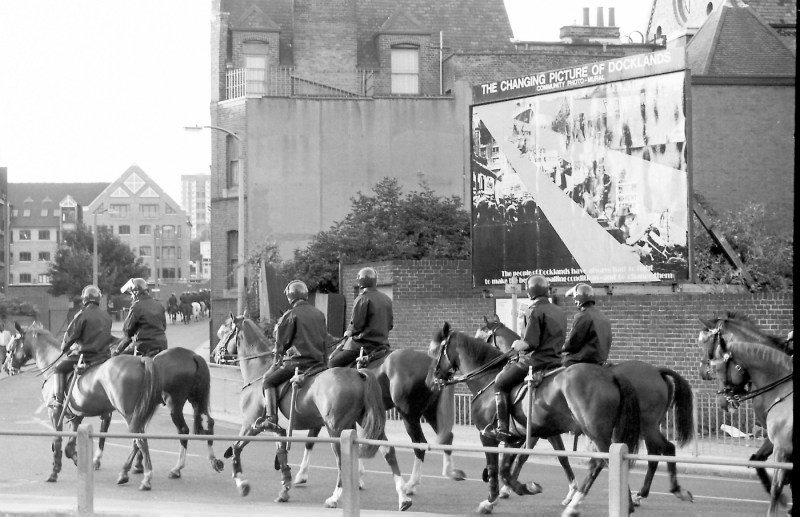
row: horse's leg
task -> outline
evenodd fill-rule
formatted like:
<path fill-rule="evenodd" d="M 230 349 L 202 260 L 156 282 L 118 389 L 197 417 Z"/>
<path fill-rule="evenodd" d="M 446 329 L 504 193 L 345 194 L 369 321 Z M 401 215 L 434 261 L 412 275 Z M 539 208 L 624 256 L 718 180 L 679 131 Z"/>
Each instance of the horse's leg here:
<path fill-rule="evenodd" d="M 408 481 L 403 488 L 404 493 L 408 495 L 413 495 L 416 491 L 421 479 L 421 473 L 425 455 L 425 449 L 414 449 L 414 453 L 415 457 L 411 474 Z M 422 430 L 419 417 L 414 418 L 414 416 L 402 415 L 402 419 L 406 430 L 413 443 L 427 443 Z"/>
<path fill-rule="evenodd" d="M 508 498 L 512 491 L 518 495 L 535 495 L 540 493 L 544 490 L 538 483 L 534 482 L 527 484 L 519 483 L 519 478 L 522 468 L 529 458 L 528 454 L 519 454 L 510 458 L 511 468 L 509 478 L 509 482 L 503 479 L 504 484 L 500 491 L 500 498 Z M 564 448 L 559 435 L 557 435 L 557 443 L 552 444 L 555 450 L 560 443 L 561 451 Z M 539 439 L 538 437 L 531 437 L 530 448 L 533 449 L 537 443 Z M 568 463 L 564 470 L 568 470 L 568 478 L 572 472 Z M 551 438 L 551 443 L 555 439 Z"/>
<path fill-rule="evenodd" d="M 767 437 L 760 447 L 749 459 L 751 461 L 766 461 L 773 451 L 773 446 L 771 441 Z M 771 491 L 771 480 L 765 468 L 755 468 L 757 476 L 768 493 Z"/>
<path fill-rule="evenodd" d="M 62 440 L 61 436 L 55 436 L 52 443 L 53 461 L 51 475 L 48 477 L 47 482 L 56 482 L 62 467 Z M 51 408 L 49 411 L 51 420 L 54 430 L 61 431 L 63 427 L 63 423 L 60 427 L 56 425 L 59 416 L 55 410 Z"/>
<path fill-rule="evenodd" d="M 645 445 L 649 455 L 675 456 L 675 446 L 656 428 L 652 437 L 645 437 Z M 658 461 L 648 461 L 648 467 L 643 484 L 639 491 L 631 496 L 634 506 L 640 506 L 642 499 L 648 497 L 654 475 L 657 470 Z M 679 484 L 677 478 L 677 468 L 675 462 L 666 462 L 670 483 L 670 492 L 683 501 L 693 502 L 693 497 L 691 493 L 682 489 Z"/>
<path fill-rule="evenodd" d="M 333 493 L 324 503 L 324 507 L 329 508 L 337 508 L 343 492 L 342 487 L 341 462 L 341 447 L 338 439 L 334 442 L 331 445 L 335 457 L 337 469 L 337 481 Z M 328 429 L 329 435 L 333 438 L 338 438 L 340 433 L 331 434 L 331 428 Z"/>
<path fill-rule="evenodd" d="M 250 442 L 238 440 L 224 452 L 224 458 L 229 458 L 233 457 L 232 462 L 232 476 L 235 482 L 237 489 L 241 496 L 248 496 L 250 489 L 249 481 L 242 476 L 241 450 Z M 245 437 L 259 435 L 260 431 L 253 430 L 251 422 L 244 421 L 240 430 L 240 435 Z"/>
<path fill-rule="evenodd" d="M 77 436 L 73 436 L 68 439 L 64 451 L 64 456 L 70 459 L 72 459 L 76 467 L 78 464 L 78 459 L 76 443 L 77 441 Z M 79 426 L 83 419 L 83 417 L 78 417 L 76 416 L 71 419 L 70 423 L 72 428 L 72 432 L 77 432 Z"/>
<path fill-rule="evenodd" d="M 171 419 L 176 428 L 179 435 L 189 434 L 190 431 L 183 415 L 183 403 L 168 398 L 168 405 L 170 412 Z M 181 470 L 185 467 L 188 442 L 187 440 L 179 440 L 179 451 L 177 463 L 170 471 L 168 475 L 169 479 L 177 479 L 181 477 Z M 195 429 L 195 433 L 202 430 Z"/>
<path fill-rule="evenodd" d="M 291 468 L 288 463 L 288 451 L 286 447 L 286 442 L 276 442 L 277 450 L 275 460 L 275 467 L 281 471 L 281 489 L 274 502 L 279 503 L 289 501 L 289 491 L 292 485 Z"/>
<path fill-rule="evenodd" d="M 393 475 L 396 490 L 398 494 L 399 502 L 399 510 L 404 511 L 411 507 L 412 501 L 404 489 L 405 486 L 397 460 L 394 446 L 381 446 L 380 449 L 383 456 L 388 465 L 389 465 Z M 381 440 L 388 441 L 388 440 L 384 432 L 379 439 Z"/>
<path fill-rule="evenodd" d="M 93 465 L 95 470 L 99 470 L 101 466 L 101 460 L 104 452 L 105 436 L 100 436 L 98 444 L 98 448 L 95 452 L 93 460 Z M 112 412 L 107 412 L 100 416 L 101 423 L 100 424 L 100 433 L 106 433 L 110 426 L 112 416 Z"/>
<path fill-rule="evenodd" d="M 134 460 L 139 452 L 139 448 L 137 440 L 133 440 L 133 446 L 131 451 L 128 457 L 123 465 L 122 469 L 118 477 L 117 484 L 126 484 L 129 480 L 129 472 Z"/>
<path fill-rule="evenodd" d="M 303 457 L 298 471 L 294 479 L 294 485 L 299 485 L 307 483 L 308 479 L 308 472 L 310 461 L 311 452 L 313 451 L 314 442 L 306 442 L 305 445 Z M 308 437 L 314 438 L 319 436 L 322 428 L 317 428 L 309 430 Z"/>
<path fill-rule="evenodd" d="M 491 514 L 499 499 L 498 462 L 499 458 L 497 453 L 486 452 L 485 454 L 487 465 L 483 473 L 483 478 L 484 482 L 488 483 L 489 489 L 489 494 L 488 498 L 480 503 L 476 511 L 482 514 Z M 499 443 L 489 438 L 482 435 L 480 437 L 483 447 L 497 447 Z"/>
<path fill-rule="evenodd" d="M 136 450 L 137 450 L 134 463 L 132 467 L 132 473 L 136 474 L 140 474 L 144 472 L 143 462 L 143 458 L 141 450 L 137 446 Z"/>
<path fill-rule="evenodd" d="M 195 434 L 206 434 L 213 437 L 215 421 L 207 412 L 205 416 L 207 420 L 207 428 L 204 432 L 202 425 L 202 417 L 199 408 L 195 408 Z M 208 453 L 207 457 L 213 469 L 217 472 L 224 470 L 224 463 L 215 456 L 213 449 L 213 440 L 208 440 L 207 443 Z"/>
<path fill-rule="evenodd" d="M 448 450 L 443 452 L 442 475 L 456 481 L 461 481 L 466 479 L 466 474 L 463 470 L 455 468 L 452 451 Z M 437 433 L 438 441 L 441 445 L 452 445 L 453 441 L 453 432 L 449 430 L 447 431 L 440 431 Z"/>
<path fill-rule="evenodd" d="M 605 461 L 597 458 L 591 458 L 589 464 L 589 472 L 586 478 L 580 488 L 572 498 L 570 502 L 562 513 L 562 517 L 572 517 L 580 515 L 579 507 L 591 488 L 596 479 L 604 467 Z M 598 451 L 603 452 L 608 452 L 609 448 L 608 443 L 603 447 L 597 446 Z M 629 512 L 634 509 L 630 505 Z M 630 496 L 629 494 L 629 505 L 630 503 Z"/>
<path fill-rule="evenodd" d="M 787 480 L 787 472 L 783 469 L 776 468 L 773 475 L 770 493 L 770 504 L 768 510 L 768 517 L 776 517 L 779 508 L 783 508 L 787 505 L 785 493 L 783 495 L 783 488 Z M 773 459 L 776 462 L 786 462 L 791 460 L 785 452 L 783 448 L 779 446 L 774 446 Z"/>
<path fill-rule="evenodd" d="M 147 491 L 151 490 L 152 466 L 147 439 L 137 439 L 139 449 L 140 449 L 143 458 L 144 468 L 143 477 L 139 487 L 140 491 Z M 131 432 L 144 433 L 144 429 L 136 431 Z"/>

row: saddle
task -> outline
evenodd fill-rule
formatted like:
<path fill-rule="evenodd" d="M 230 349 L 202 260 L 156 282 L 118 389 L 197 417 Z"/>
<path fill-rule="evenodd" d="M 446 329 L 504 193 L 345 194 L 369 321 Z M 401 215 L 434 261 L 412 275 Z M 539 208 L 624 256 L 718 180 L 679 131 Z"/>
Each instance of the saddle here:
<path fill-rule="evenodd" d="M 524 418 L 524 412 L 521 413 L 522 418 L 517 417 L 518 412 L 512 409 L 509 413 L 509 431 L 512 435 L 519 436 L 525 436 L 527 429 L 527 423 Z M 559 366 L 548 370 L 542 370 L 535 372 L 532 387 L 534 391 L 531 396 L 535 397 L 537 388 L 541 385 L 545 378 L 553 376 L 566 368 Z M 518 403 L 524 400 L 528 390 L 528 382 L 523 382 L 515 387 L 510 394 L 511 405 L 510 408 L 514 408 Z"/>
<path fill-rule="evenodd" d="M 381 346 L 372 352 L 366 355 L 366 359 L 357 359 L 350 363 L 347 367 L 351 368 L 355 366 L 358 368 L 367 368 L 374 363 L 384 360 L 393 350 L 388 346 Z"/>
<path fill-rule="evenodd" d="M 327 369 L 327 365 L 317 365 L 310 368 L 304 372 L 300 372 L 300 374 L 279 385 L 278 390 L 278 399 L 279 401 L 285 396 L 291 392 L 292 384 L 297 381 L 299 389 L 304 384 L 307 378 L 312 377 L 319 374 Z"/>

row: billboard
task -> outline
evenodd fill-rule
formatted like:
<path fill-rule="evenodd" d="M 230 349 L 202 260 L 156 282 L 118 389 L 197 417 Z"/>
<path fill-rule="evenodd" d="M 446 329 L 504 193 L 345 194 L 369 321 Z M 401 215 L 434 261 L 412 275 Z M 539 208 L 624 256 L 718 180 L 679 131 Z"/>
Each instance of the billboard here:
<path fill-rule="evenodd" d="M 686 70 L 683 51 L 663 51 L 477 85 L 473 88 L 471 161 L 473 281 L 476 286 L 504 285 L 511 278 L 543 273 L 553 282 L 632 283 L 675 283 L 689 280 L 689 200 L 690 182 L 687 160 Z"/>

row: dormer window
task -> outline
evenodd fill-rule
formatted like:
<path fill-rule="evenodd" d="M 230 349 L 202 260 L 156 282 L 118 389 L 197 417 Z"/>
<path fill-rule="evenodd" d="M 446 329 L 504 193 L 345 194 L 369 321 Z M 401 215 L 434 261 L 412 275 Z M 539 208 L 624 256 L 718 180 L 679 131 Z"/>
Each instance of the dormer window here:
<path fill-rule="evenodd" d="M 391 93 L 398 95 L 418 95 L 420 92 L 419 73 L 420 67 L 419 63 L 420 59 L 419 47 L 412 45 L 396 45 L 391 48 Z"/>

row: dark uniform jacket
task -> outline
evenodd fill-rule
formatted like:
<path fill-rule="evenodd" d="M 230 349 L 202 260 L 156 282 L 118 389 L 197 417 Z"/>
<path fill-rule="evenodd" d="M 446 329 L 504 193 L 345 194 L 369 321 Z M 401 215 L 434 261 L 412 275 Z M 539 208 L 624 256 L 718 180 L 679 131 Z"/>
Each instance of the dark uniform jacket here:
<path fill-rule="evenodd" d="M 66 331 L 62 345 L 62 350 L 68 350 L 73 344 L 78 343 L 78 354 L 83 354 L 85 362 L 101 361 L 107 359 L 110 355 L 110 344 L 113 340 L 111 333 L 112 322 L 111 318 L 106 311 L 102 310 L 95 303 L 88 303 L 76 315 L 70 323 Z"/>
<path fill-rule="evenodd" d="M 526 368 L 533 366 L 535 371 L 547 369 L 560 365 L 560 355 L 566 335 L 566 314 L 562 308 L 551 303 L 546 296 L 541 296 L 534 299 L 525 316 L 525 330 L 522 339 L 527 343 L 529 348 L 520 354 L 519 364 Z"/>
<path fill-rule="evenodd" d="M 352 338 L 348 340 L 344 347 L 345 350 L 359 351 L 362 346 L 367 353 L 382 345 L 389 345 L 388 335 L 393 326 L 393 319 L 392 300 L 372 286 L 363 289 L 360 295 L 356 298 L 353 309 L 351 321 L 348 328 L 352 333 Z"/>
<path fill-rule="evenodd" d="M 580 362 L 585 362 L 601 364 L 607 361 L 612 340 L 611 325 L 609 319 L 592 304 L 584 306 L 575 316 L 572 329 L 564 347 L 566 353 L 562 359 L 564 366 Z"/>
<path fill-rule="evenodd" d="M 276 356 L 285 355 L 284 368 L 292 368 L 299 367 L 304 370 L 317 365 L 326 363 L 325 350 L 328 334 L 324 314 L 304 299 L 294 301 L 291 309 L 284 313 L 277 323 L 276 332 Z"/>
<path fill-rule="evenodd" d="M 138 351 L 143 355 L 148 355 L 147 352 L 153 349 L 163 350 L 167 348 L 165 309 L 162 304 L 154 299 L 148 293 L 142 293 L 133 304 L 123 325 L 123 331 L 125 335 L 132 338 L 136 335 Z"/>

